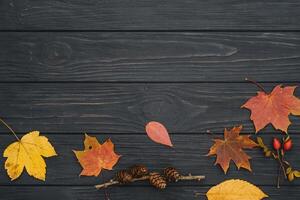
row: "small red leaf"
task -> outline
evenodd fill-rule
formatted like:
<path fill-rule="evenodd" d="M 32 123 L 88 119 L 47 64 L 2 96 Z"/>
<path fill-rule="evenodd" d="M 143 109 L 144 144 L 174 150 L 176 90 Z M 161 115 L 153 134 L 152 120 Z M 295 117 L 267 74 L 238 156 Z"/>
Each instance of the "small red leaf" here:
<path fill-rule="evenodd" d="M 149 122 L 146 126 L 146 131 L 149 138 L 155 142 L 158 143 L 172 147 L 173 145 L 170 139 L 169 134 L 166 128 L 162 124 L 158 122 L 152 121 L 153 122 Z"/>

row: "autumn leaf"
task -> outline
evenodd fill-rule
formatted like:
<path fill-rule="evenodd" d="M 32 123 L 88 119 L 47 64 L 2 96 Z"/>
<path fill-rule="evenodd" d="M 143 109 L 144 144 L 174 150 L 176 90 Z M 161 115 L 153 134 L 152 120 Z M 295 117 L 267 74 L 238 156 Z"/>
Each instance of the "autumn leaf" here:
<path fill-rule="evenodd" d="M 101 145 L 96 138 L 97 137 L 92 137 L 85 134 L 84 147 L 86 148 L 82 151 L 73 151 L 75 154 L 77 158 L 83 169 L 80 175 L 91 176 L 98 176 L 100 173 L 102 169 L 112 170 L 113 166 L 117 163 L 121 155 L 117 155 L 114 151 L 114 145 L 110 139 L 107 140 Z"/>
<path fill-rule="evenodd" d="M 300 115 L 300 99 L 293 95 L 296 86 L 281 87 L 281 85 L 277 85 L 269 95 L 263 91 L 259 91 L 256 96 L 249 99 L 241 108 L 246 108 L 250 110 L 251 114 L 250 118 L 253 122 L 256 130 L 256 133 L 270 123 L 277 129 L 281 130 L 287 134 L 288 127 L 291 123 L 289 119 L 289 114 Z"/>
<path fill-rule="evenodd" d="M 146 126 L 146 132 L 149 138 L 155 142 L 158 143 L 172 147 L 173 145 L 170 139 L 169 134 L 166 128 L 161 123 L 153 121 L 150 121 Z"/>
<path fill-rule="evenodd" d="M 22 173 L 25 168 L 29 175 L 41 180 L 45 181 L 46 173 L 46 164 L 43 157 L 51 157 L 57 155 L 53 147 L 45 136 L 39 136 L 39 131 L 33 131 L 23 136 L 20 140 L 9 145 L 5 150 L 3 156 L 8 158 L 5 162 L 5 168 L 11 180 L 17 179 Z"/>
<path fill-rule="evenodd" d="M 236 179 L 232 179 L 223 182 L 213 187 L 208 191 L 206 195 L 208 199 L 209 200 L 260 200 L 264 198 L 268 197 L 261 189 L 254 185 L 246 181 Z"/>
<path fill-rule="evenodd" d="M 218 139 L 214 139 L 215 144 L 211 147 L 208 156 L 216 155 L 217 157 L 215 164 L 219 164 L 225 173 L 226 174 L 229 167 L 230 161 L 233 160 L 239 170 L 241 167 L 251 171 L 251 169 L 249 159 L 252 159 L 242 150 L 245 149 L 251 149 L 257 146 L 259 146 L 252 140 L 251 140 L 249 135 L 239 135 L 241 130 L 242 130 L 242 126 L 238 126 L 240 127 L 234 127 L 230 130 L 225 129 L 224 134 L 224 140 Z"/>

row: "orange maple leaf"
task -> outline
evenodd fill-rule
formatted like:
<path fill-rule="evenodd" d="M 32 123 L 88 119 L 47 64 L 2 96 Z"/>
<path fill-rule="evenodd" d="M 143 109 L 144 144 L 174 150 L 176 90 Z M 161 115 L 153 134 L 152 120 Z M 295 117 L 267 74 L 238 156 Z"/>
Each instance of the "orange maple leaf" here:
<path fill-rule="evenodd" d="M 253 122 L 256 130 L 256 133 L 270 123 L 277 129 L 281 130 L 287 134 L 288 127 L 291 123 L 289 119 L 289 114 L 300 115 L 300 99 L 299 99 L 293 95 L 296 86 L 281 87 L 281 85 L 277 85 L 270 94 L 268 94 L 262 91 L 259 91 L 256 96 L 249 99 L 242 107 L 251 110 L 251 114 L 250 118 Z"/>
<path fill-rule="evenodd" d="M 230 130 L 225 129 L 224 132 L 224 140 L 218 139 L 214 139 L 215 144 L 211 147 L 208 156 L 216 155 L 217 157 L 215 164 L 219 164 L 223 170 L 225 174 L 227 173 L 229 166 L 231 160 L 233 160 L 239 170 L 241 167 L 246 169 L 250 171 L 252 171 L 250 165 L 249 159 L 252 159 L 242 150 L 245 149 L 251 149 L 258 146 L 254 141 L 250 139 L 250 135 L 239 135 L 240 131 L 242 130 L 242 126 L 238 126 L 240 127 L 234 127 Z"/>
<path fill-rule="evenodd" d="M 106 141 L 101 145 L 96 138 L 97 137 L 91 137 L 86 134 L 85 133 L 85 138 L 84 143 L 85 149 L 82 151 L 73 151 L 75 154 L 77 158 L 83 169 L 80 175 L 91 176 L 98 176 L 100 173 L 102 169 L 112 170 L 113 166 L 117 163 L 121 155 L 117 155 L 114 151 L 114 145 L 110 139 Z"/>

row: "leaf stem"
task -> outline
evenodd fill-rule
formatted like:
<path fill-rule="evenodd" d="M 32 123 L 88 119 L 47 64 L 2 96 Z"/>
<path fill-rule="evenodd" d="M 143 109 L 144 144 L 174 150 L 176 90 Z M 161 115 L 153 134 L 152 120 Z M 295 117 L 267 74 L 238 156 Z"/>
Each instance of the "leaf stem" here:
<path fill-rule="evenodd" d="M 98 189 L 106 188 L 113 185 L 117 185 L 121 183 L 113 179 L 111 179 L 111 180 L 105 183 L 97 185 L 95 185 L 95 188 Z M 195 180 L 199 181 L 206 178 L 205 177 L 205 176 L 200 175 L 196 176 L 191 175 L 190 173 L 188 176 L 180 176 L 179 180 Z M 149 178 L 148 174 L 147 176 L 144 176 L 140 178 L 136 178 L 132 179 L 131 183 L 132 182 L 147 180 L 149 179 Z"/>
<path fill-rule="evenodd" d="M 245 78 L 245 80 L 250 82 L 251 83 L 252 83 L 257 86 L 260 90 L 266 93 L 267 93 L 265 89 L 264 89 L 262 85 L 255 81 L 251 79 L 247 78 Z"/>
<path fill-rule="evenodd" d="M 215 137 L 215 134 L 209 130 L 206 130 L 206 133 L 211 137 Z"/>
<path fill-rule="evenodd" d="M 4 120 L 0 118 L 0 120 L 11 132 L 18 141 L 20 141 L 20 139 L 19 138 L 13 130 Z"/>

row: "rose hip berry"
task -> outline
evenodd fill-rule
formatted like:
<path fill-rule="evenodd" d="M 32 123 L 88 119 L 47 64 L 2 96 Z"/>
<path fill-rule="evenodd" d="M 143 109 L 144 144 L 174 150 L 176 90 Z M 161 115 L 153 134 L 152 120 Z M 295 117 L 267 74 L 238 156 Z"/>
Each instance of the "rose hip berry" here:
<path fill-rule="evenodd" d="M 293 140 L 289 139 L 285 141 L 283 147 L 284 150 L 287 151 L 291 150 L 292 146 L 293 146 L 292 141 Z"/>
<path fill-rule="evenodd" d="M 273 138 L 273 147 L 275 150 L 279 150 L 281 147 L 281 143 L 279 139 L 277 138 Z"/>

